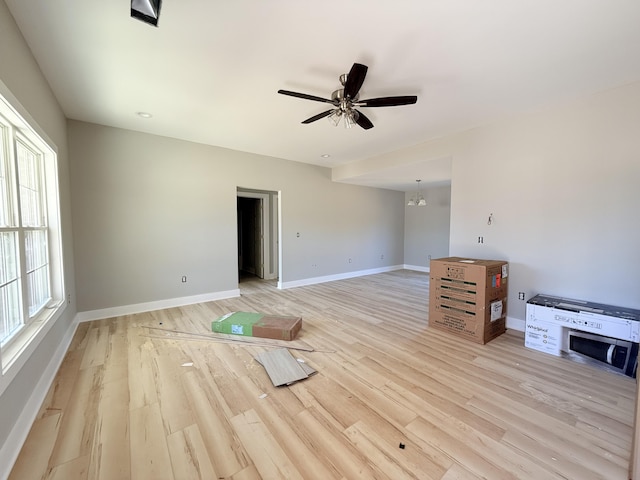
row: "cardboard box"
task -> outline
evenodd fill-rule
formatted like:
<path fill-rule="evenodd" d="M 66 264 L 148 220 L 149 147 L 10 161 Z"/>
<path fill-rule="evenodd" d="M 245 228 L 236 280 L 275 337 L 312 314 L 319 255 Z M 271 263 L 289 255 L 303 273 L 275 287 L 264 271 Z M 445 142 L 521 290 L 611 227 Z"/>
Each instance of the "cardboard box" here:
<path fill-rule="evenodd" d="M 633 342 L 640 343 L 640 310 L 554 296 L 540 294 L 528 300 L 526 307 L 526 322 L 542 322 L 563 327 Z"/>
<path fill-rule="evenodd" d="M 212 332 L 221 333 L 266 338 L 289 341 L 295 339 L 302 326 L 302 317 L 270 315 L 260 313 L 246 312 L 233 312 L 223 316 L 212 322 Z"/>
<path fill-rule="evenodd" d="M 557 356 L 562 356 L 564 328 L 560 326 L 545 322 L 537 321 L 531 321 L 527 319 L 525 329 L 525 346 L 539 351 Z"/>
<path fill-rule="evenodd" d="M 430 300 L 429 325 L 435 328 L 447 331 L 474 342 L 484 344 L 506 331 L 506 323 L 508 284 L 508 263 L 504 261 L 471 259 L 456 257 L 431 260 L 430 269 Z"/>
<path fill-rule="evenodd" d="M 464 319 L 457 316 L 438 313 L 430 313 L 429 318 L 429 326 L 433 328 L 451 333 L 476 343 L 484 344 L 506 332 L 506 318 L 504 317 L 494 321 L 487 322 L 476 319 Z"/>
<path fill-rule="evenodd" d="M 546 353 L 567 358 L 571 360 L 592 365 L 596 367 L 635 378 L 637 366 L 638 348 L 640 337 L 640 310 L 541 294 L 527 300 L 526 309 L 525 346 Z"/>

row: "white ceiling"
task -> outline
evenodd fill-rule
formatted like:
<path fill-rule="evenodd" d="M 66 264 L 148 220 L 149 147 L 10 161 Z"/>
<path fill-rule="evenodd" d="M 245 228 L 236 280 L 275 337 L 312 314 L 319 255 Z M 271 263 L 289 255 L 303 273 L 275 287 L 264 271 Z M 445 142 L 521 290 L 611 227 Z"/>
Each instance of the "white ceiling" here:
<path fill-rule="evenodd" d="M 326 0 L 314 3 L 302 0 L 164 0 L 157 29 L 130 17 L 130 0 L 5 0 L 68 118 L 156 134 L 297 161 L 331 167 L 376 156 L 518 113 L 529 111 L 640 80 L 640 2 L 634 0 Z M 376 126 L 368 131 L 331 126 L 326 118 L 305 126 L 299 122 L 328 108 L 326 104 L 276 94 L 280 88 L 328 98 L 355 61 L 370 67 L 359 97 L 366 98 L 394 95 L 418 95 L 417 105 L 362 109 Z M 441 160 L 438 165 L 414 164 L 415 168 L 389 169 L 352 180 L 357 183 L 403 190 L 414 189 L 416 177 L 428 185 L 446 183 L 446 167 Z M 138 111 L 153 113 L 151 120 L 135 116 Z"/>

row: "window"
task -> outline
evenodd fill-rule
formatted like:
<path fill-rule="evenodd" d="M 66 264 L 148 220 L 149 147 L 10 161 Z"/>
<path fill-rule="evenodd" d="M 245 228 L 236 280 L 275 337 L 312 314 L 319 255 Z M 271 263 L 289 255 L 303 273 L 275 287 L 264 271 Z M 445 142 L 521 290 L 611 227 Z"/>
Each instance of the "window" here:
<path fill-rule="evenodd" d="M 63 289 L 56 154 L 10 105 L 4 98 L 0 96 L 0 338 L 0 356 L 3 372 L 10 365 L 14 358 L 63 303 L 64 296 Z"/>

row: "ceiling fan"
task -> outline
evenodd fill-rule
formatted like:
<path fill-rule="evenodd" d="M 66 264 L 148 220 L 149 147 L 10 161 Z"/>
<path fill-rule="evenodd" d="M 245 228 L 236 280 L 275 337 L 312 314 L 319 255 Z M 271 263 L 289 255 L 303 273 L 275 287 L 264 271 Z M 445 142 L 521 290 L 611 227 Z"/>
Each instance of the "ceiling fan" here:
<path fill-rule="evenodd" d="M 332 104 L 333 108 L 302 121 L 303 124 L 311 123 L 328 116 L 330 121 L 337 126 L 343 117 L 345 128 L 351 128 L 355 123 L 367 131 L 375 125 L 362 113 L 354 107 L 377 107 L 409 105 L 417 103 L 417 96 L 402 96 L 382 97 L 363 100 L 359 100 L 359 91 L 363 84 L 369 67 L 355 62 L 349 72 L 340 76 L 340 81 L 343 87 L 333 92 L 330 99 L 286 90 L 277 90 L 281 94 L 321 102 Z"/>

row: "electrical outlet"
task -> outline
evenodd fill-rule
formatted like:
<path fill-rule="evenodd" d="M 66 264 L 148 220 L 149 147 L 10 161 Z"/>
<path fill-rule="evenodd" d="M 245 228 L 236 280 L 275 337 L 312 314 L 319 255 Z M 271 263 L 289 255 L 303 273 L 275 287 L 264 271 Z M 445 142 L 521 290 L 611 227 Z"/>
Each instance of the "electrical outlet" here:
<path fill-rule="evenodd" d="M 483 236 L 479 236 L 478 238 L 478 242 L 479 244 L 483 244 L 484 242 L 484 238 Z"/>
<path fill-rule="evenodd" d="M 380 258 L 382 260 L 384 260 L 384 254 L 382 254 Z"/>
<path fill-rule="evenodd" d="M 67 304 L 71 304 L 71 294 L 69 293 L 67 297 Z"/>
<path fill-rule="evenodd" d="M 352 259 L 350 257 L 348 260 L 348 263 L 352 263 Z"/>
<path fill-rule="evenodd" d="M 519 300 L 525 300 L 525 293 L 523 292 L 519 292 L 518 296 Z"/>
<path fill-rule="evenodd" d="M 182 280 L 181 278 L 182 283 L 186 283 L 187 282 L 187 278 L 186 276 L 182 276 Z"/>

